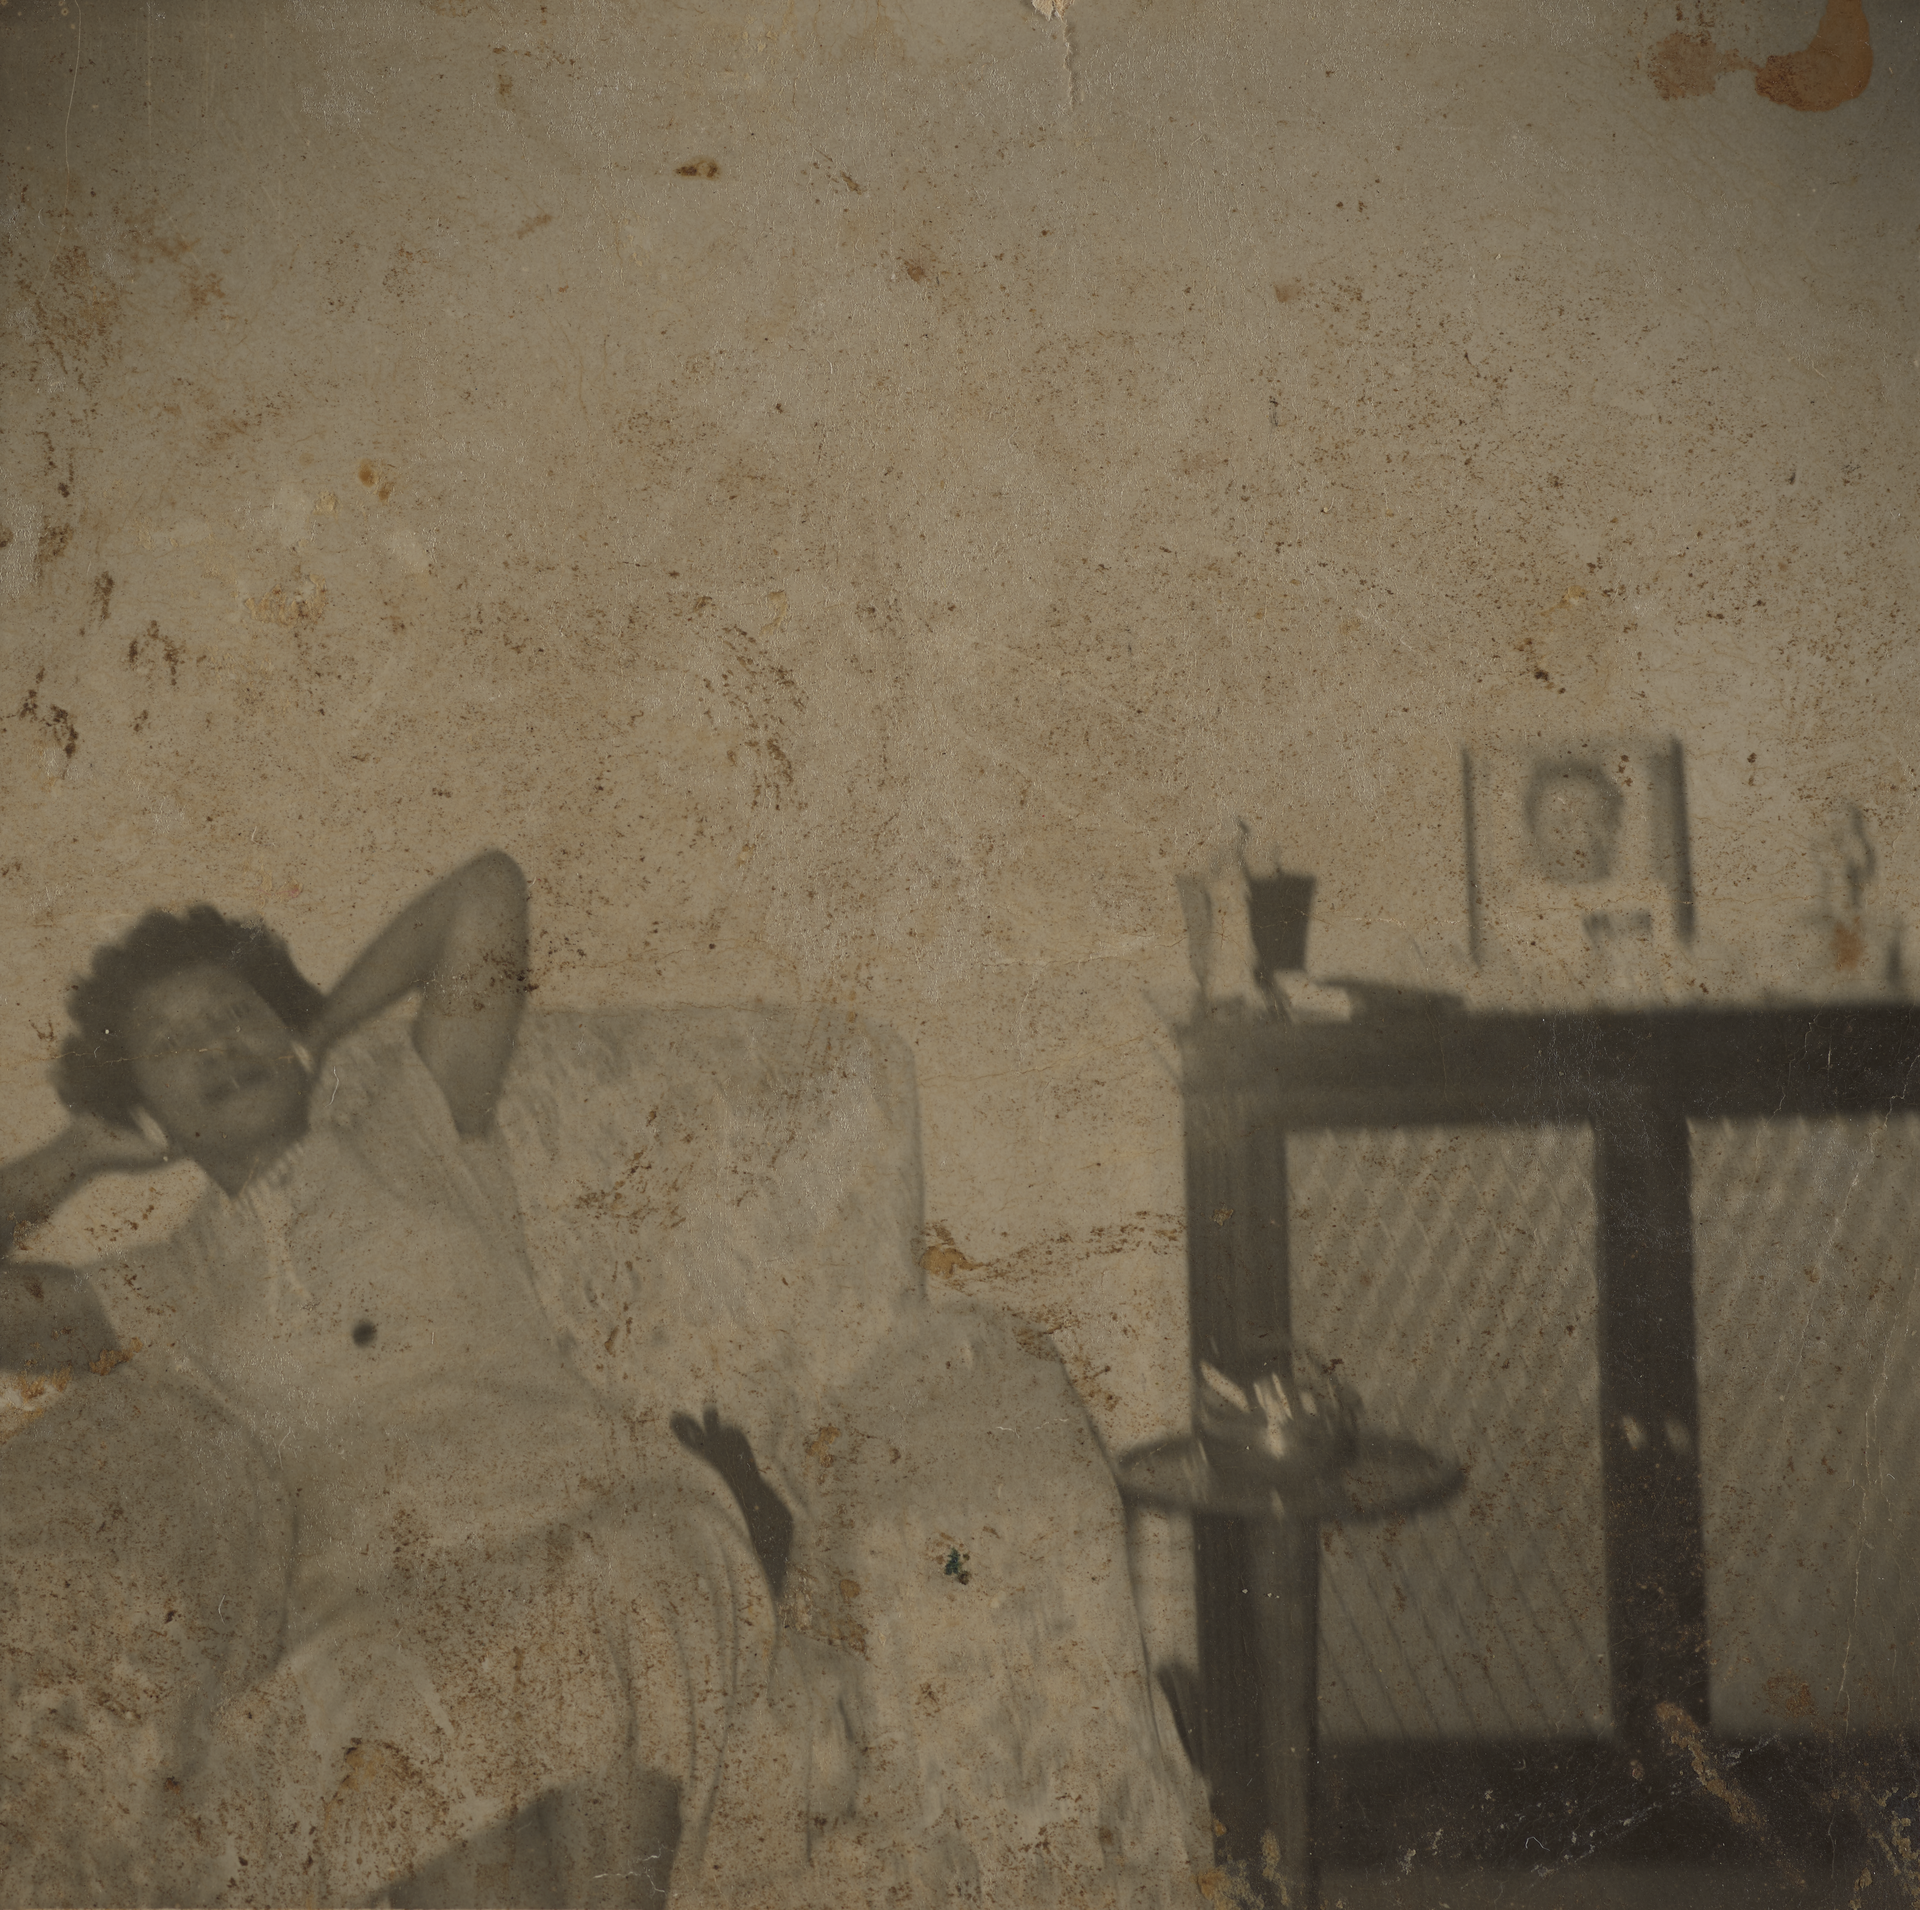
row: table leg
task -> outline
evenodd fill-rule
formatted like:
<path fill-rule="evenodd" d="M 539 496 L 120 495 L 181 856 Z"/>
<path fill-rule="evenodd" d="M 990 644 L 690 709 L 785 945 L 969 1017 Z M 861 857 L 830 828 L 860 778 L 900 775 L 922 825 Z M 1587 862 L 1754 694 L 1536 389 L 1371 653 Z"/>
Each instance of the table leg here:
<path fill-rule="evenodd" d="M 1615 1726 L 1630 1743 L 1647 1750 L 1660 1745 L 1659 1706 L 1673 1703 L 1702 1727 L 1707 1723 L 1709 1669 L 1693 1290 L 1690 1140 L 1686 1117 L 1677 1105 L 1651 1092 L 1621 1099 L 1594 1130 L 1597 1231 L 1599 1393 L 1610 1673 Z"/>
<path fill-rule="evenodd" d="M 1203 1758 L 1220 1833 L 1220 1856 L 1243 1867 L 1246 1878 L 1279 1910 L 1316 1910 L 1318 1900 L 1313 1804 L 1317 1740 L 1317 1634 L 1320 1544 L 1317 1524 L 1283 1517 L 1250 1522 L 1196 1514 L 1194 1540 L 1200 1626 Z"/>
<path fill-rule="evenodd" d="M 1314 1835 L 1314 1797 L 1317 1757 L 1317 1703 L 1320 1530 L 1316 1521 L 1281 1517 L 1251 1530 L 1250 1560 L 1258 1655 L 1263 1677 L 1260 1729 L 1267 1797 L 1258 1871 L 1280 1910 L 1318 1910 L 1318 1866 Z"/>

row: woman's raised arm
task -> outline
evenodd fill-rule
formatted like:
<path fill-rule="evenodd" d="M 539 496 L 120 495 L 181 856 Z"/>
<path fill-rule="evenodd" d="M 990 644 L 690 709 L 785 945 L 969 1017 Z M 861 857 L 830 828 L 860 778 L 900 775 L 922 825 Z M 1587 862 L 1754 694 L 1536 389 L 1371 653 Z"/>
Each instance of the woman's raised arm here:
<path fill-rule="evenodd" d="M 419 991 L 421 1000 L 413 1031 L 414 1046 L 444 1093 L 457 1130 L 469 1136 L 484 1132 L 490 1124 L 524 1007 L 528 942 L 527 884 L 517 864 L 503 852 L 489 851 L 467 863 L 404 906 L 341 978 L 307 1036 L 316 1059 L 346 1034 L 408 993 Z"/>

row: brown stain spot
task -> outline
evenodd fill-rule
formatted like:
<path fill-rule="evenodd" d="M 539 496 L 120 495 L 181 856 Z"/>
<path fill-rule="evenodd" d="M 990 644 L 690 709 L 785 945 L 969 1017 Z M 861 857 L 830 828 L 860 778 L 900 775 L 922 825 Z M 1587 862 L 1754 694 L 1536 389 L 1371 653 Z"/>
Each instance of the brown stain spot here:
<path fill-rule="evenodd" d="M 106 340 L 119 315 L 119 298 L 110 281 L 94 274 L 85 247 L 73 246 L 61 250 L 54 258 L 43 288 L 27 293 L 49 337 L 57 333 L 62 345 L 86 345 Z"/>
<path fill-rule="evenodd" d="M 1770 1708 L 1787 1717 L 1807 1717 L 1814 1714 L 1814 1699 L 1808 1684 L 1789 1673 L 1778 1673 L 1766 1680 L 1764 1686 Z"/>
<path fill-rule="evenodd" d="M 125 1349 L 111 1347 L 104 1349 L 98 1357 L 89 1363 L 89 1370 L 97 1376 L 104 1377 L 143 1350 L 143 1343 L 135 1337 Z"/>
<path fill-rule="evenodd" d="M 1303 295 L 1305 290 L 1303 282 L 1298 280 L 1287 280 L 1274 283 L 1273 290 L 1276 301 L 1283 304 L 1294 301 Z"/>
<path fill-rule="evenodd" d="M 1080 1290 L 1068 1269 L 1082 1274 L 1090 1262 L 1133 1252 L 1168 1253 L 1181 1251 L 1186 1235 L 1184 1216 L 1141 1211 L 1132 1218 L 1086 1228 L 1064 1229 L 1032 1242 L 1009 1255 L 967 1269 L 966 1290 L 999 1303 L 1024 1354 L 1064 1366 L 1074 1385 L 1098 1412 L 1122 1410 L 1124 1401 L 1103 1383 L 1111 1368 L 1075 1343 L 1079 1332 L 1092 1321 L 1071 1295 Z M 921 1237 L 929 1245 L 951 1245 L 951 1235 L 933 1225 Z"/>
<path fill-rule="evenodd" d="M 95 579 L 93 587 L 93 596 L 100 620 L 104 622 L 110 616 L 110 606 L 112 594 L 115 587 L 115 581 L 111 574 L 103 570 Z"/>
<path fill-rule="evenodd" d="M 861 1587 L 858 1581 L 848 1577 L 842 1577 L 839 1582 L 839 1588 L 843 1597 L 850 1600 L 858 1597 L 861 1591 Z"/>
<path fill-rule="evenodd" d="M 363 461 L 358 468 L 357 476 L 362 485 L 370 488 L 374 486 L 377 480 L 377 474 L 371 462 Z"/>
<path fill-rule="evenodd" d="M 675 167 L 676 176 L 709 180 L 719 177 L 720 167 L 716 161 L 707 157 L 698 157 Z"/>
<path fill-rule="evenodd" d="M 50 1389 L 57 1396 L 65 1391 L 71 1377 L 71 1367 L 62 1367 L 44 1376 L 20 1376 L 19 1387 L 23 1401 L 30 1401 L 46 1394 Z"/>
<path fill-rule="evenodd" d="M 129 222 L 126 229 L 128 242 L 133 249 L 149 258 L 181 259 L 196 249 L 199 241 L 176 235 L 171 238 L 160 237 L 150 218 Z"/>
<path fill-rule="evenodd" d="M 950 1281 L 957 1272 L 976 1270 L 982 1264 L 974 1261 L 955 1245 L 950 1230 L 944 1225 L 933 1223 L 927 1229 L 928 1241 L 920 1257 L 921 1268 L 929 1277 Z"/>
<path fill-rule="evenodd" d="M 1670 1754 L 1685 1754 L 1697 1784 L 1723 1806 L 1735 1825 L 1754 1839 L 1778 1866 L 1787 1881 L 1796 1888 L 1804 1888 L 1804 1880 L 1775 1838 L 1767 1818 L 1751 1796 L 1731 1777 L 1722 1761 L 1709 1747 L 1703 1727 L 1677 1704 L 1662 1701 L 1655 1708 L 1655 1718 Z"/>
<path fill-rule="evenodd" d="M 908 259 L 903 262 L 903 268 L 910 280 L 915 283 L 923 283 L 929 275 L 929 265 L 919 259 Z"/>
<path fill-rule="evenodd" d="M 56 744 L 69 759 L 75 754 L 78 744 L 78 730 L 73 718 L 65 707 L 49 704 L 43 709 L 39 701 L 39 687 L 45 673 L 43 666 L 15 715 L 20 719 L 35 722 L 47 730 Z"/>
<path fill-rule="evenodd" d="M 41 561 L 51 561 L 61 556 L 72 539 L 72 525 L 62 524 L 50 528 L 42 534 L 38 554 Z"/>
<path fill-rule="evenodd" d="M 224 289 L 219 275 L 209 272 L 197 274 L 190 272 L 185 275 L 184 283 L 189 313 L 196 316 L 215 300 L 224 301 Z"/>
<path fill-rule="evenodd" d="M 552 222 L 553 214 L 542 211 L 529 218 L 520 228 L 516 234 L 516 238 L 523 239 L 536 230 Z"/>
<path fill-rule="evenodd" d="M 1818 27 L 1806 48 L 1793 53 L 1770 56 L 1755 77 L 1755 92 L 1797 111 L 1828 111 L 1858 97 L 1870 80 L 1873 65 L 1869 26 L 1860 0 L 1828 0 Z"/>
<path fill-rule="evenodd" d="M 1717 47 L 1710 34 L 1703 32 L 1692 35 L 1676 30 L 1657 43 L 1648 58 L 1647 70 L 1657 93 L 1664 99 L 1694 98 L 1712 93 L 1721 74 L 1734 70 L 1753 70 L 1753 63 L 1731 49 Z"/>
<path fill-rule="evenodd" d="M 344 1754 L 342 1780 L 323 1805 L 320 1829 L 324 1835 L 338 1813 L 354 1823 L 378 1822 L 383 1816 L 391 1820 L 399 1809 L 431 1792 L 424 1773 L 396 1746 L 381 1741 L 367 1742 L 355 1739 Z"/>
<path fill-rule="evenodd" d="M 806 1447 L 807 1453 L 821 1469 L 823 1475 L 833 1462 L 832 1446 L 840 1437 L 840 1428 L 830 1424 L 822 1427 Z"/>
<path fill-rule="evenodd" d="M 253 417 L 237 414 L 218 420 L 207 428 L 204 438 L 204 448 L 209 453 L 217 452 L 232 439 L 254 428 L 264 420 L 262 414 Z"/>
<path fill-rule="evenodd" d="M 1056 1362 L 1059 1354 L 1046 1330 L 1016 1315 L 1008 1315 L 1008 1322 L 1021 1351 L 1030 1357 Z"/>
<path fill-rule="evenodd" d="M 1856 971 L 1863 966 L 1866 949 L 1865 937 L 1860 928 L 1845 922 L 1835 922 L 1832 929 L 1833 967 L 1840 973 Z"/>
<path fill-rule="evenodd" d="M 496 84 L 497 96 L 502 99 L 510 98 L 513 91 L 513 81 L 510 76 L 503 73 L 497 75 Z"/>
<path fill-rule="evenodd" d="M 179 665 L 184 659 L 184 650 L 175 641 L 162 635 L 156 620 L 150 620 L 145 633 L 130 640 L 126 660 L 128 667 L 137 667 L 144 648 L 158 646 L 169 673 L 170 686 L 177 687 Z"/>
<path fill-rule="evenodd" d="M 262 597 L 245 599 L 249 611 L 260 620 L 285 627 L 318 621 L 324 613 L 328 595 L 320 580 L 310 574 L 292 588 L 278 584 Z"/>
<path fill-rule="evenodd" d="M 1697 1782 L 1724 1805 L 1737 1825 L 1752 1832 L 1765 1832 L 1765 1821 L 1750 1798 L 1727 1778 L 1708 1749 L 1702 1727 L 1678 1705 L 1664 1701 L 1656 1707 L 1656 1718 L 1670 1747 L 1687 1753 Z"/>
<path fill-rule="evenodd" d="M 835 1647 L 866 1655 L 867 1630 L 858 1620 L 839 1608 L 820 1609 L 816 1603 L 814 1582 L 808 1569 L 796 1563 L 790 1570 L 781 1602 L 782 1621 L 789 1629 L 803 1633 Z M 844 1598 L 850 1598 L 861 1589 L 853 1580 L 841 1579 L 840 1588 Z"/>

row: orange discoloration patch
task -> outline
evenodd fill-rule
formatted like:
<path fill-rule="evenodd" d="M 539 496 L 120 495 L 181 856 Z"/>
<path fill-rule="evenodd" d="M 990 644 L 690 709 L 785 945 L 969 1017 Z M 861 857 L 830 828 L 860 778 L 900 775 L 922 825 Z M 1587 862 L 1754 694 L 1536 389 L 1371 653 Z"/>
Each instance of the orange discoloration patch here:
<path fill-rule="evenodd" d="M 1769 57 L 1763 64 L 1716 44 L 1710 32 L 1674 31 L 1658 42 L 1647 57 L 1647 73 L 1660 97 L 1671 100 L 1701 97 L 1713 92 L 1721 74 L 1738 70 L 1754 72 L 1757 94 L 1798 111 L 1828 111 L 1859 96 L 1870 80 L 1873 62 L 1869 26 L 1860 0 L 1828 0 L 1818 27 L 1805 49 Z"/>
<path fill-rule="evenodd" d="M 1860 0 L 1828 0 L 1819 25 L 1807 47 L 1794 53 L 1770 56 L 1756 76 L 1754 89 L 1765 97 L 1798 111 L 1826 111 L 1848 102 L 1863 92 L 1871 77 L 1873 60 L 1868 23 Z"/>
<path fill-rule="evenodd" d="M 1676 30 L 1657 43 L 1648 59 L 1648 72 L 1656 91 L 1665 99 L 1693 98 L 1712 93 L 1721 74 L 1740 69 L 1753 70 L 1754 63 L 1731 49 L 1718 47 L 1706 31 L 1692 35 Z"/>

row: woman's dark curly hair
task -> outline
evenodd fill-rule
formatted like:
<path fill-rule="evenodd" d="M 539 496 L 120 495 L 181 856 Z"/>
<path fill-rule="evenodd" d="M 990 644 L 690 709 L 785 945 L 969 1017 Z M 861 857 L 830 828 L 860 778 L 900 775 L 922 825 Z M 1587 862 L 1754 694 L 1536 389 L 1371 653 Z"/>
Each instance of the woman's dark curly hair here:
<path fill-rule="evenodd" d="M 125 937 L 96 951 L 89 972 L 71 985 L 66 1006 L 74 1028 L 63 1045 L 53 1076 L 57 1093 L 70 1112 L 92 1114 L 123 1126 L 132 1124 L 138 1102 L 126 1040 L 127 1023 L 139 991 L 188 967 L 215 966 L 227 969 L 251 986 L 296 1037 L 312 1024 L 324 1004 L 324 995 L 296 968 L 285 942 L 261 923 L 233 919 L 201 903 L 178 915 L 156 910 L 144 915 Z"/>

